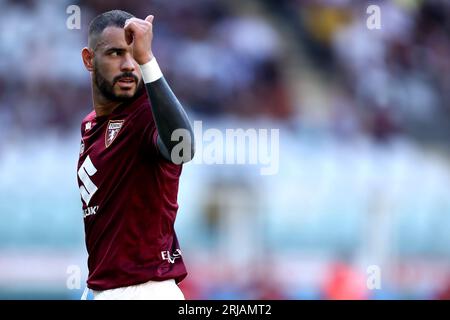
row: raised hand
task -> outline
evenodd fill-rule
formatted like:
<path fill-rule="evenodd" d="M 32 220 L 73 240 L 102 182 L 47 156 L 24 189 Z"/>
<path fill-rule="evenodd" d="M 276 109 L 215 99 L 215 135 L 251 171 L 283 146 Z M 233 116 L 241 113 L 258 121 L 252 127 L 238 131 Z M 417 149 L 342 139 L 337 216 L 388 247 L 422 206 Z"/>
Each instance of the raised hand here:
<path fill-rule="evenodd" d="M 148 62 L 153 58 L 152 47 L 153 32 L 152 31 L 153 24 L 152 24 L 154 17 L 153 15 L 148 15 L 144 20 L 136 18 L 135 17 L 130 19 L 126 20 L 124 27 L 125 32 L 125 36 L 127 44 L 132 46 L 133 51 L 133 56 L 138 64 L 142 65 Z"/>

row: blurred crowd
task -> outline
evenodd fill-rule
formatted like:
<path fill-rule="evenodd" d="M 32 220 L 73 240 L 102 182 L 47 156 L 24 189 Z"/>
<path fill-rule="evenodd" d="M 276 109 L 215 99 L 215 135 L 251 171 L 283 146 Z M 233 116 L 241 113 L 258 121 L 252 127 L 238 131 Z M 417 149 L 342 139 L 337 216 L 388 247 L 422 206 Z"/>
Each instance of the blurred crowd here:
<path fill-rule="evenodd" d="M 444 0 L 416 1 L 306 1 L 294 0 L 276 1 L 266 0 L 266 5 L 284 21 L 288 21 L 298 40 L 315 64 L 331 81 L 338 84 L 338 89 L 326 94 L 331 95 L 330 112 L 330 126 L 340 133 L 358 128 L 371 135 L 377 140 L 384 140 L 400 132 L 418 139 L 438 141 L 445 144 L 449 134 L 450 98 L 450 60 L 450 3 Z M 369 28 L 368 21 L 374 12 L 367 9 L 371 5 L 378 5 L 380 28 Z"/>
<path fill-rule="evenodd" d="M 80 50 L 86 43 L 86 32 L 89 21 L 97 14 L 112 8 L 122 8 L 142 18 L 150 12 L 155 12 L 155 51 L 166 76 L 188 110 L 202 116 L 235 116 L 244 118 L 265 117 L 289 122 L 295 119 L 308 123 L 309 119 L 301 117 L 317 107 L 304 102 L 305 97 L 296 95 L 297 88 L 287 76 L 299 52 L 288 49 L 288 42 L 299 42 L 302 47 L 301 51 L 321 75 L 331 83 L 331 90 L 322 94 L 330 98 L 323 104 L 326 125 L 338 134 L 367 133 L 381 140 L 400 132 L 423 138 L 438 139 L 449 132 L 450 78 L 449 1 L 380 1 L 381 15 L 381 29 L 369 30 L 366 24 L 368 1 L 263 1 L 258 4 L 207 0 L 183 1 L 109 1 L 80 1 L 82 30 L 67 30 L 65 21 L 69 14 L 62 14 L 69 2 L 27 1 L 2 1 L 0 81 L 0 97 L 1 127 L 6 133 L 55 128 L 63 132 L 77 125 L 81 117 L 91 109 L 90 86 L 89 78 L 81 63 Z M 282 34 L 283 27 L 291 33 Z"/>
<path fill-rule="evenodd" d="M 51 1 L 3 1 L 2 16 L 0 76 L 0 107 L 2 126 L 6 133 L 54 129 L 62 134 L 78 125 L 83 114 L 87 114 L 92 107 L 89 75 L 82 65 L 80 51 L 87 42 L 86 30 L 89 22 L 95 15 L 113 8 L 122 8 L 143 19 L 149 13 L 155 13 L 154 50 L 166 77 L 188 110 L 204 115 L 217 116 L 231 114 L 244 117 L 252 117 L 256 115 L 286 119 L 293 112 L 280 71 L 282 55 L 279 38 L 272 26 L 258 16 L 240 16 L 232 13 L 232 8 L 223 1 L 198 0 L 194 1 L 127 1 L 125 5 L 122 1 L 80 1 L 82 29 L 67 30 L 65 20 L 70 16 L 64 12 L 69 3 L 62 2 L 57 5 Z"/>

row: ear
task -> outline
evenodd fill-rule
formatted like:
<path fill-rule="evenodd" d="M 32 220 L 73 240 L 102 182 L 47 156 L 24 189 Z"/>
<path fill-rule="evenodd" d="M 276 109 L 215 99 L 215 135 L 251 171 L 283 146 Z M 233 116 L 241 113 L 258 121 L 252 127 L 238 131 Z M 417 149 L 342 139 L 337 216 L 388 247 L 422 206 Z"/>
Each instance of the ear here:
<path fill-rule="evenodd" d="M 90 48 L 86 47 L 84 47 L 81 53 L 83 62 L 86 68 L 89 72 L 92 72 L 93 70 L 93 65 L 94 53 Z"/>

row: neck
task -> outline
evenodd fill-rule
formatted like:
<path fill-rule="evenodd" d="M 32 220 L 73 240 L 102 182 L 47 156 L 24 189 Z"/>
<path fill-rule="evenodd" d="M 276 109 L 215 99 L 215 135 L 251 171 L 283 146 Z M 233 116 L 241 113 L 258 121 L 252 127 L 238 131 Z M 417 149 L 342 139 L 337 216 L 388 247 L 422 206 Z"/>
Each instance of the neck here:
<path fill-rule="evenodd" d="M 102 116 L 111 114 L 116 107 L 120 105 L 120 102 L 116 101 L 112 101 L 106 98 L 101 94 L 96 86 L 93 86 L 93 97 L 94 109 L 97 116 Z"/>

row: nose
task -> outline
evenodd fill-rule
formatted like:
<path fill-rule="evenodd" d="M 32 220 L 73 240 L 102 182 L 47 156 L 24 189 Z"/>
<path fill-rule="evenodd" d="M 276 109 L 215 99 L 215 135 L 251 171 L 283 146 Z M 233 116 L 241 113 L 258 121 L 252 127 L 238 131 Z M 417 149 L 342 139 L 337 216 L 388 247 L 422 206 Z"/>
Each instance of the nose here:
<path fill-rule="evenodd" d="M 130 72 L 134 71 L 135 67 L 134 64 L 134 60 L 130 53 L 128 53 L 124 55 L 122 60 L 121 63 L 121 71 L 124 72 Z"/>

